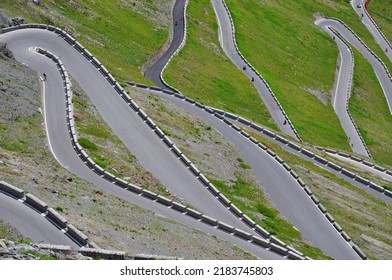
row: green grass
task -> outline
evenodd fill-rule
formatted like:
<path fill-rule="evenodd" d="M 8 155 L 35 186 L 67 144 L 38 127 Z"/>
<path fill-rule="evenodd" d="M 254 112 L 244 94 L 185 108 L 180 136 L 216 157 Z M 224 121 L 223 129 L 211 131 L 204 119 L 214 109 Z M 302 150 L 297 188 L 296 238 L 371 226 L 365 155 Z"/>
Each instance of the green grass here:
<path fill-rule="evenodd" d="M 237 160 L 239 162 L 239 166 L 243 169 L 251 169 L 250 165 L 244 162 L 242 158 L 238 157 Z"/>
<path fill-rule="evenodd" d="M 36 251 L 31 250 L 27 250 L 23 252 L 20 253 L 23 255 L 27 255 L 29 254 L 34 256 L 38 258 L 38 260 L 57 260 L 59 259 L 51 256 L 48 256 L 40 253 Z"/>
<path fill-rule="evenodd" d="M 55 206 L 57 207 L 54 207 L 54 211 L 55 210 L 60 213 L 64 213 L 64 211 L 63 207 L 59 206 Z"/>
<path fill-rule="evenodd" d="M 28 245 L 32 244 L 31 240 L 27 238 L 23 237 L 24 238 L 21 238 L 14 243 L 19 244 L 28 244 Z"/>
<path fill-rule="evenodd" d="M 8 233 L 8 228 L 3 225 L 0 224 L 0 238 L 3 239 L 5 238 Z"/>
<path fill-rule="evenodd" d="M 79 143 L 82 147 L 91 151 L 97 151 L 98 149 L 96 145 L 97 144 L 95 144 L 86 138 L 82 137 L 83 138 L 79 138 L 78 141 Z"/>
<path fill-rule="evenodd" d="M 350 111 L 374 159 L 379 162 L 392 166 L 392 149 L 386 147 L 392 147 L 392 117 L 382 90 L 377 78 L 370 65 L 359 53 L 354 50 L 355 62 L 355 74 L 353 78 L 353 89 L 349 104 Z"/>
<path fill-rule="evenodd" d="M 240 167 L 244 169 L 251 169 L 250 165 L 249 165 L 245 163 L 240 163 Z"/>
<path fill-rule="evenodd" d="M 40 126 L 36 121 L 37 113 L 32 116 L 28 117 L 24 117 L 18 116 L 13 120 L 6 123 L 1 124 L 0 143 L 0 148 L 9 151 L 14 152 L 18 152 L 24 154 L 29 155 L 33 153 L 30 143 L 35 139 L 41 138 L 43 135 L 41 131 L 38 134 L 36 130 Z M 17 130 L 17 133 L 10 133 L 9 130 Z M 14 135 L 17 134 L 17 136 Z"/>
<path fill-rule="evenodd" d="M 132 80 L 140 82 L 149 83 L 144 77 L 140 70 L 150 54 L 154 52 L 161 47 L 167 38 L 169 26 L 152 21 L 150 12 L 133 5 L 126 1 L 114 0 L 102 0 L 98 1 L 88 0 L 81 0 L 69 1 L 65 0 L 51 1 L 42 1 L 38 7 L 29 1 L 15 0 L 3 0 L 0 4 L 0 10 L 7 11 L 10 17 L 21 16 L 25 18 L 26 22 L 37 22 L 55 25 L 64 28 L 70 32 L 103 63 L 108 70 L 119 80 Z M 156 11 L 155 3 L 151 2 L 150 4 L 143 3 Z"/>
<path fill-rule="evenodd" d="M 104 156 L 100 155 L 93 157 L 93 159 L 97 165 L 98 165 L 102 168 L 104 169 L 108 166 L 108 162 L 106 160 Z M 117 176 L 118 174 L 116 173 L 115 175 Z"/>
<path fill-rule="evenodd" d="M 277 128 L 261 100 L 257 92 L 247 77 L 238 69 L 237 69 L 227 57 L 221 48 L 217 37 L 218 27 L 216 21 L 215 14 L 209 0 L 202 0 L 200 1 L 190 1 L 187 10 L 187 18 L 188 28 L 187 43 L 177 56 L 176 55 L 164 72 L 164 79 L 171 85 L 177 88 L 184 94 L 207 105 L 218 107 L 230 112 L 244 116 L 255 121 L 273 128 Z"/>
<path fill-rule="evenodd" d="M 369 12 L 388 40 L 392 43 L 392 0 L 371 0 L 368 6 Z"/>

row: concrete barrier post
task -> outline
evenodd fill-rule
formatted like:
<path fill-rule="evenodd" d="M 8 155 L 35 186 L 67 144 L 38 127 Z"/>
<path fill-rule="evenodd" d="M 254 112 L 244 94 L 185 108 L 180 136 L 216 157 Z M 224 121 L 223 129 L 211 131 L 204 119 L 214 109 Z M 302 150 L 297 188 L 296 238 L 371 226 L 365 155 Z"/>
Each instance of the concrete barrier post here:
<path fill-rule="evenodd" d="M 67 227 L 67 225 L 68 221 L 52 208 L 49 208 L 48 211 L 47 217 L 51 220 L 62 229 Z"/>
<path fill-rule="evenodd" d="M 74 225 L 69 224 L 67 228 L 67 233 L 78 242 L 82 245 L 84 246 L 87 245 L 88 237 L 86 236 L 80 231 L 73 226 Z"/>
<path fill-rule="evenodd" d="M 47 211 L 48 207 L 48 205 L 37 198 L 33 195 L 31 194 L 27 194 L 26 197 L 26 203 L 31 206 L 35 209 L 42 213 L 44 213 Z"/>
<path fill-rule="evenodd" d="M 235 228 L 222 222 L 218 222 L 218 228 L 219 228 L 229 233 L 234 233 L 235 229 Z"/>
<path fill-rule="evenodd" d="M 23 198 L 24 196 L 24 191 L 6 182 L 2 181 L 0 181 L 0 190 L 4 191 L 4 192 L 9 194 L 19 199 Z"/>

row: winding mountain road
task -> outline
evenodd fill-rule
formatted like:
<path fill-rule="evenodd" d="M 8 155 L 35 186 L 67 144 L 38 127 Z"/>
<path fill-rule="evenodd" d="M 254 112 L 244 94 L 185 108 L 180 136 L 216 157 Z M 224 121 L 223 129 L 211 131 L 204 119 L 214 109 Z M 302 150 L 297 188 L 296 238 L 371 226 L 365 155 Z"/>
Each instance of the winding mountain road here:
<path fill-rule="evenodd" d="M 362 54 L 371 65 L 374 70 L 378 80 L 383 90 L 390 112 L 392 112 L 392 81 L 390 77 L 386 71 L 383 64 L 364 44 L 355 33 L 341 22 L 335 19 L 318 19 L 317 22 L 318 26 L 325 30 L 330 27 L 335 30 L 356 49 Z"/>
<path fill-rule="evenodd" d="M 227 10 L 222 0 L 211 0 L 215 12 L 219 27 L 219 39 L 222 48 L 230 60 L 251 80 L 254 79 L 253 84 L 262 100 L 281 132 L 294 138 L 295 139 L 300 140 L 297 135 L 293 127 L 289 125 L 290 121 L 286 115 L 279 106 L 268 86 L 264 79 L 256 72 L 254 68 L 249 67 L 237 50 L 235 34 L 233 31 L 234 26 L 232 26 L 230 15 Z"/>
<path fill-rule="evenodd" d="M 104 120 L 112 127 L 113 131 L 146 168 L 167 186 L 167 188 L 201 211 L 219 220 L 248 232 L 252 230 L 220 204 L 216 200 L 148 127 L 117 94 L 113 88 L 101 74 L 77 51 L 54 33 L 45 30 L 25 29 L 2 34 L 0 40 L 7 43 L 19 62 L 23 62 L 40 73 L 46 72 L 48 76 L 45 85 L 45 115 L 48 137 L 53 154 L 62 165 L 78 176 L 111 194 L 121 197 L 130 202 L 190 226 L 218 236 L 233 243 L 262 258 L 276 259 L 281 257 L 276 254 L 225 233 L 158 204 L 135 195 L 117 187 L 91 171 L 77 156 L 70 142 L 66 119 L 64 93 L 62 80 L 54 64 L 48 59 L 30 51 L 29 47 L 40 47 L 60 56 L 67 69 L 87 94 L 97 108 Z M 226 138 L 235 144 L 245 159 L 249 163 L 267 191 L 273 204 L 288 221 L 298 228 L 305 238 L 328 254 L 337 259 L 359 259 L 358 255 L 338 233 L 304 192 L 296 180 L 285 171 L 283 167 L 271 159 L 268 154 L 221 121 L 197 107 L 168 95 L 162 95 L 167 99 L 197 114 L 207 121 Z M 229 18 L 221 1 L 212 1 L 220 24 L 221 41 L 224 48 L 229 47 L 225 51 L 241 70 L 243 65 L 237 52 L 229 48 L 234 46 Z M 176 48 L 170 48 L 163 59 L 153 72 L 152 76 L 157 77 L 159 67 L 166 65 Z M 260 84 L 260 92 L 270 95 L 263 82 L 256 79 L 255 87 Z M 337 23 L 326 20 L 320 25 L 331 26 Z M 176 32 L 173 41 L 182 43 L 178 36 L 184 36 Z M 284 119 L 278 113 L 279 107 L 275 112 L 277 121 Z M 182 14 L 181 7 L 176 5 L 178 11 L 172 14 Z M 177 23 L 177 29 L 185 29 Z M 338 31 L 346 38 L 344 31 Z M 277 104 L 272 98 L 271 104 Z M 341 27 L 332 26 L 337 30 Z M 253 75 L 251 71 L 247 75 Z"/>
<path fill-rule="evenodd" d="M 25 63 L 39 73 L 46 72 L 47 76 L 45 98 L 47 127 L 52 149 L 60 163 L 76 175 L 91 182 L 98 187 L 138 205 L 191 226 L 195 227 L 195 221 L 172 210 L 129 193 L 116 187 L 93 172 L 79 159 L 70 143 L 66 120 L 64 93 L 62 81 L 50 60 L 29 50 L 30 46 L 41 47 L 61 56 L 64 65 L 88 95 L 99 111 L 104 119 L 125 144 L 145 166 L 152 166 L 151 172 L 163 181 L 168 179 L 175 185 L 179 186 L 178 191 L 185 200 L 209 215 L 217 219 L 246 231 L 251 230 L 212 197 L 190 173 L 138 116 L 134 113 L 118 95 L 102 75 L 77 51 L 52 32 L 30 29 L 32 30 L 19 30 L 1 35 L 1 41 L 6 42 L 18 60 Z M 256 146 L 244 141 L 243 136 L 224 125 L 221 130 L 226 136 L 231 135 L 233 143 L 241 147 L 240 151 L 246 156 L 245 160 L 250 163 L 263 182 L 269 189 L 272 200 L 283 215 L 299 229 L 305 238 L 336 259 L 355 259 L 359 258 L 349 245 L 338 233 L 305 194 L 296 181 L 281 166 L 265 158 L 269 157 L 260 151 Z M 245 242 L 241 247 L 250 252 L 257 250 L 257 255 L 263 258 L 280 257 L 246 242 Z M 206 226 L 204 231 L 208 232 L 213 231 L 217 235 L 227 240 L 233 237 Z M 217 127 L 225 123 L 220 121 L 213 125 Z M 198 223 L 196 228 L 205 227 L 202 223 Z M 235 243 L 240 244 L 237 237 Z M 171 184 L 167 187 L 172 191 Z"/>
<path fill-rule="evenodd" d="M 54 63 L 45 57 L 29 50 L 30 47 L 40 47 L 48 50 L 60 56 L 69 73 L 73 76 L 95 105 L 103 118 L 124 143 L 143 165 L 167 186 L 170 191 L 180 196 L 188 203 L 199 209 L 203 213 L 223 222 L 254 234 L 252 230 L 214 198 L 156 135 L 124 101 L 96 68 L 77 51 L 54 33 L 45 30 L 25 29 L 2 34 L 0 40 L 7 43 L 17 60 L 24 63 L 39 73 L 47 72 L 47 79 L 45 83 L 46 92 L 44 96 L 47 131 L 53 153 L 60 164 L 81 178 L 93 183 L 96 187 L 163 216 L 173 219 L 188 226 L 200 229 L 229 241 L 262 258 L 273 259 L 282 258 L 276 254 L 216 229 L 157 203 L 133 194 L 114 185 L 110 182 L 102 178 L 88 168 L 76 154 L 72 146 L 67 126 L 66 111 L 63 82 Z"/>
<path fill-rule="evenodd" d="M 354 252 L 347 242 L 342 238 L 303 190 L 297 181 L 275 160 L 265 151 L 262 150 L 248 139 L 221 120 L 213 116 L 204 110 L 172 95 L 168 95 L 157 91 L 150 92 L 197 115 L 210 124 L 224 137 L 235 145 L 243 158 L 252 168 L 256 177 L 262 182 L 263 187 L 274 206 L 286 220 L 299 230 L 305 239 L 322 250 L 327 254 L 337 259 L 358 259 L 358 255 Z"/>
<path fill-rule="evenodd" d="M 261 152 L 259 148 L 249 142 L 244 141 L 243 137 L 225 124 L 194 106 L 189 106 L 188 109 L 202 117 L 207 121 L 225 137 L 230 141 L 235 144 L 246 161 L 250 164 L 256 175 L 260 180 L 267 191 L 274 205 L 287 220 L 300 230 L 304 237 L 323 250 L 334 257 L 343 259 L 357 257 L 353 251 L 330 224 L 318 209 L 306 195 L 296 181 L 274 160 L 265 152 Z M 244 63 L 235 48 L 234 40 L 229 16 L 224 6 L 222 1 L 212 1 L 216 13 L 220 28 L 220 38 L 224 49 L 227 54 L 238 67 L 242 69 Z M 253 70 L 245 69 L 244 72 L 251 76 L 256 77 L 255 81 L 255 85 L 268 101 L 271 106 L 270 112 L 276 116 L 280 116 L 280 122 L 283 129 L 289 129 L 284 131 L 291 136 L 297 138 L 288 125 L 283 125 L 284 116 L 271 95 L 262 79 L 257 77 Z M 163 70 L 164 62 L 157 65 L 153 65 L 152 68 Z M 171 102 L 179 102 L 175 99 L 165 95 L 160 95 L 165 98 L 169 98 Z M 159 70 L 155 70 L 156 80 L 160 74 Z M 180 101 L 179 105 L 183 107 L 188 105 Z M 172 57 L 168 53 L 166 57 Z"/>
<path fill-rule="evenodd" d="M 354 60 L 352 52 L 348 45 L 332 30 L 330 29 L 328 25 L 323 25 L 323 19 L 318 19 L 315 23 L 321 27 L 336 43 L 340 52 L 340 62 L 338 70 L 338 78 L 336 84 L 336 88 L 333 100 L 333 107 L 348 138 L 348 141 L 353 151 L 358 154 L 368 157 L 371 156 L 365 144 L 352 119 L 348 110 L 348 104 L 351 94 L 354 65 Z"/>

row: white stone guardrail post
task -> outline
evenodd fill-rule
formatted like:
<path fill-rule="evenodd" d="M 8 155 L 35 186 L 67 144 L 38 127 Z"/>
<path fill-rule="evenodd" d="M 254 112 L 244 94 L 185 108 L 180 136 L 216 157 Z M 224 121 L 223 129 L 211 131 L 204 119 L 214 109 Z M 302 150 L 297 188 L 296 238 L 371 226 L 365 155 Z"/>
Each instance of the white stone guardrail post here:
<path fill-rule="evenodd" d="M 343 151 L 339 151 L 335 149 L 316 146 L 315 147 L 315 148 L 321 151 L 323 151 L 327 153 L 336 154 L 345 158 L 350 159 L 367 166 L 372 168 L 377 171 L 385 173 L 387 175 L 392 176 L 392 170 L 390 170 L 379 165 L 372 163 L 368 161 L 344 152 Z M 387 194 L 387 195 L 392 197 L 392 192 L 391 194 Z M 370 184 L 368 180 L 366 184 Z"/>

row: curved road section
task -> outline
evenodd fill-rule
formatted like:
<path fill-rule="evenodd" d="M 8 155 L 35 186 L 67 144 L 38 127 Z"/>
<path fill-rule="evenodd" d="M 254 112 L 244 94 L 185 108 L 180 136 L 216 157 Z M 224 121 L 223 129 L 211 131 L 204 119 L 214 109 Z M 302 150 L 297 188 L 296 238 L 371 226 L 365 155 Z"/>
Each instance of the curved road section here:
<path fill-rule="evenodd" d="M 47 72 L 47 79 L 45 83 L 44 108 L 48 137 L 53 154 L 62 165 L 78 176 L 92 183 L 97 187 L 139 206 L 175 220 L 186 225 L 223 238 L 264 259 L 282 258 L 278 255 L 202 223 L 162 205 L 133 194 L 116 186 L 93 172 L 82 162 L 75 152 L 72 146 L 66 120 L 66 108 L 63 81 L 55 64 L 47 58 L 36 54 L 29 50 L 30 47 L 41 47 L 61 57 L 62 62 L 93 102 L 103 118 L 128 148 L 148 170 L 164 183 L 171 192 L 178 195 L 202 212 L 218 220 L 253 234 L 252 230 L 230 212 L 212 196 L 209 192 L 173 154 L 148 126 L 124 101 L 100 72 L 75 49 L 54 33 L 45 30 L 25 29 L 2 34 L 0 40 L 6 42 L 18 61 L 23 62 L 39 73 Z"/>
<path fill-rule="evenodd" d="M 316 22 L 322 29 L 326 30 L 327 28 L 331 28 L 337 32 L 354 47 L 366 58 L 373 68 L 381 86 L 383 90 L 390 112 L 392 112 L 392 79 L 389 73 L 386 69 L 382 61 L 361 41 L 357 35 L 342 22 L 338 20 L 334 19 L 320 19 Z"/>
<path fill-rule="evenodd" d="M 93 102 L 104 119 L 125 144 L 154 175 L 166 183 L 171 191 L 181 195 L 185 200 L 212 217 L 249 232 L 247 227 L 211 196 L 200 184 L 183 164 L 179 162 L 161 141 L 123 100 L 99 71 L 76 50 L 55 34 L 44 30 L 19 30 L 1 35 L 1 40 L 6 42 L 18 60 L 24 62 L 39 73 L 47 72 L 45 103 L 45 111 L 48 131 L 53 151 L 60 163 L 78 176 L 91 182 L 98 187 L 140 206 L 193 227 L 199 228 L 236 244 L 262 258 L 278 258 L 279 256 L 247 242 L 193 220 L 173 210 L 120 189 L 91 171 L 77 156 L 70 142 L 70 138 L 66 122 L 66 114 L 63 82 L 54 64 L 48 58 L 32 53 L 28 47 L 35 46 L 44 48 L 61 57 L 62 62 Z M 294 178 L 280 165 L 248 140 L 244 140 L 243 136 L 215 117 L 213 125 L 238 147 L 245 158 L 252 166 L 269 193 L 273 203 L 287 220 L 300 230 L 305 238 L 331 256 L 337 259 L 358 259 L 359 257 L 350 246 L 339 234 L 305 193 Z"/>
<path fill-rule="evenodd" d="M 392 114 L 392 79 L 389 73 L 384 64 L 364 43 L 349 27 L 339 20 L 333 19 L 324 19 L 320 22 L 319 26 L 323 28 L 328 26 L 332 28 L 339 33 L 342 37 L 362 54 L 366 58 L 373 68 L 376 75 L 383 90 L 390 111 Z"/>
<path fill-rule="evenodd" d="M 145 75 L 151 81 L 160 88 L 169 89 L 173 89 L 165 83 L 162 78 L 162 73 L 167 64 L 171 58 L 180 48 L 182 44 L 185 39 L 185 24 L 184 11 L 188 1 L 179 1 L 177 0 L 174 6 L 173 11 L 173 39 L 169 48 L 153 65 L 146 70 Z"/>
<path fill-rule="evenodd" d="M 350 48 L 334 31 L 330 29 L 328 25 L 323 24 L 323 19 L 318 19 L 315 23 L 319 26 L 335 40 L 340 52 L 340 61 L 338 77 L 336 85 L 336 89 L 333 101 L 333 107 L 348 138 L 348 140 L 353 151 L 358 154 L 369 158 L 370 154 L 348 110 L 348 102 L 350 97 L 354 66 L 354 59 Z"/>

